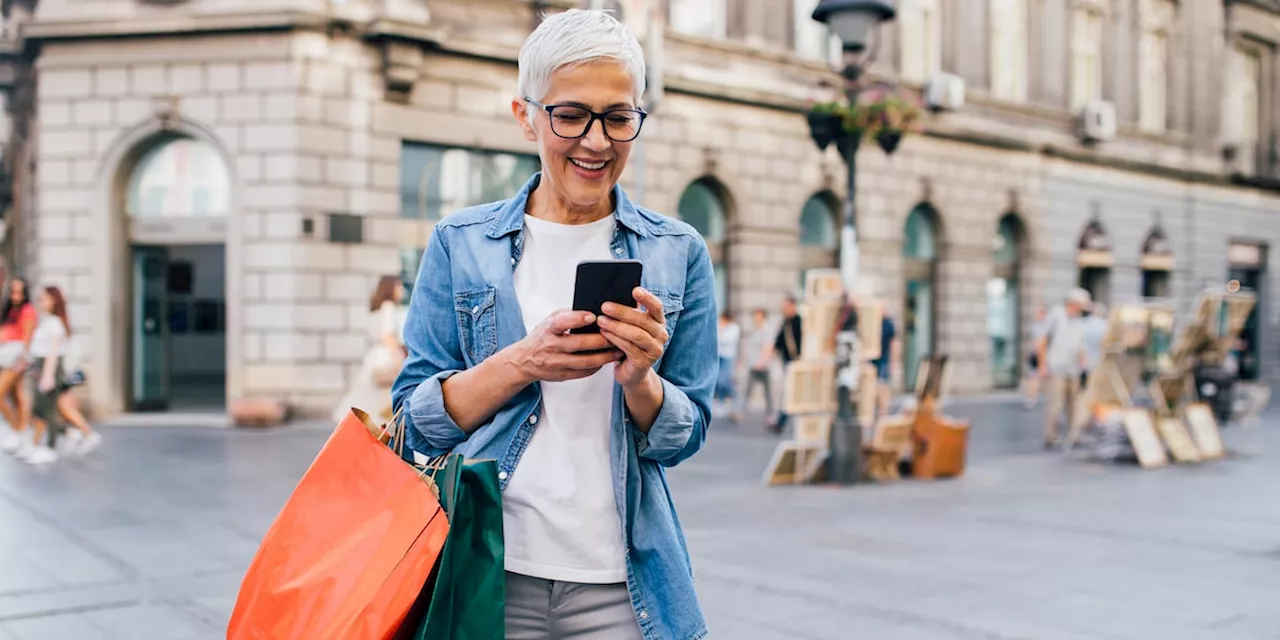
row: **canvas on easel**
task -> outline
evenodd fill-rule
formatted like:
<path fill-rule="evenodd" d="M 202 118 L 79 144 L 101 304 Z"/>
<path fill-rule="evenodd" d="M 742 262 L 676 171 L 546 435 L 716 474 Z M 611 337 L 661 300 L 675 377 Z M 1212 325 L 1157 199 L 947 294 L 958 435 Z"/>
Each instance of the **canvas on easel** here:
<path fill-rule="evenodd" d="M 1192 436 L 1203 459 L 1214 459 L 1222 457 L 1225 453 L 1218 426 L 1211 409 L 1207 404 L 1197 402 L 1187 406 L 1184 411 L 1184 415 Z"/>
<path fill-rule="evenodd" d="M 1141 466 L 1146 469 L 1161 467 L 1168 464 L 1168 459 L 1165 448 L 1152 422 L 1151 412 L 1145 409 L 1132 408 L 1124 411 L 1123 418 L 1123 425 Z"/>
<path fill-rule="evenodd" d="M 1180 463 L 1197 463 L 1201 461 L 1201 455 L 1182 420 L 1173 416 L 1163 416 L 1157 418 L 1156 425 L 1158 431 L 1174 460 Z"/>
<path fill-rule="evenodd" d="M 823 445 L 791 441 L 779 444 L 766 468 L 763 480 L 766 485 L 802 484 L 811 481 L 818 475 L 828 456 L 827 447 Z"/>

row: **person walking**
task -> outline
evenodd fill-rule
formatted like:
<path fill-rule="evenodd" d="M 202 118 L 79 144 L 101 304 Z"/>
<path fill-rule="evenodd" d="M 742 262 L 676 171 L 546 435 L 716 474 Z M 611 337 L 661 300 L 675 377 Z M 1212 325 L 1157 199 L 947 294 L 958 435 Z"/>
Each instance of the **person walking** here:
<path fill-rule="evenodd" d="M 1082 388 L 1087 385 L 1089 376 L 1094 372 L 1102 360 L 1103 344 L 1109 325 L 1108 309 L 1103 303 L 1095 303 L 1084 314 L 1083 321 L 1083 334 L 1082 338 L 1086 356 L 1085 368 L 1081 377 L 1081 384 Z"/>
<path fill-rule="evenodd" d="M 31 399 L 26 385 L 22 384 L 22 376 L 28 364 L 28 350 L 38 319 L 38 311 L 30 302 L 28 284 L 24 279 L 16 277 L 9 280 L 7 295 L 0 311 L 0 414 L 11 429 L 0 441 L 0 450 L 10 453 L 17 453 L 31 445 L 25 433 L 31 410 Z"/>
<path fill-rule="evenodd" d="M 385 275 L 380 278 L 370 299 L 368 325 L 373 344 L 367 352 L 347 392 L 334 410 L 332 417 L 338 423 L 352 407 L 360 409 L 373 416 L 390 419 L 391 388 L 399 373 L 405 357 L 403 338 L 406 311 L 402 304 L 404 289 L 399 277 L 394 275 Z"/>
<path fill-rule="evenodd" d="M 1044 305 L 1037 305 L 1034 314 L 1034 319 L 1030 327 L 1030 344 L 1026 372 L 1024 379 L 1024 408 L 1031 411 L 1039 402 L 1041 393 L 1042 363 L 1039 352 L 1039 342 L 1045 335 L 1048 311 Z"/>
<path fill-rule="evenodd" d="M 31 447 L 18 454 L 19 458 L 33 465 L 43 465 L 56 462 L 59 456 L 55 447 L 64 425 L 58 420 L 57 398 L 63 391 L 64 379 L 62 357 L 65 351 L 70 331 L 63 295 L 57 287 L 50 286 L 41 291 L 38 302 L 42 315 L 33 333 L 30 344 L 30 354 L 33 360 L 27 374 L 32 404 L 33 443 Z"/>
<path fill-rule="evenodd" d="M 1037 347 L 1040 361 L 1042 378 L 1047 384 L 1048 411 L 1046 415 L 1044 441 L 1046 449 L 1056 447 L 1059 442 L 1058 425 L 1065 409 L 1067 420 L 1068 432 L 1076 417 L 1077 401 L 1081 377 L 1088 359 L 1084 343 L 1085 326 L 1081 313 L 1091 304 L 1090 294 L 1082 288 L 1075 288 L 1068 294 L 1063 305 L 1054 309 L 1047 317 L 1045 333 L 1038 342 Z"/>
<path fill-rule="evenodd" d="M 796 299 L 792 296 L 787 296 L 784 300 L 782 306 L 783 320 L 775 338 L 772 348 L 771 356 L 776 354 L 782 362 L 784 369 L 791 362 L 799 359 L 802 345 L 802 321 L 798 312 Z M 776 435 L 781 435 L 784 431 L 789 418 L 785 411 L 785 395 L 787 391 L 787 383 L 784 376 L 783 391 L 783 408 L 779 411 L 777 419 L 769 425 L 770 431 Z"/>
<path fill-rule="evenodd" d="M 634 204 L 619 183 L 647 114 L 640 108 L 646 76 L 643 50 L 628 28 L 606 12 L 571 9 L 545 18 L 524 43 L 517 58 L 518 92 L 510 104 L 518 131 L 537 148 L 541 167 L 511 199 L 450 213 L 435 226 L 414 285 L 405 334 L 408 358 L 393 391 L 394 406 L 407 418 L 405 445 L 416 461 L 451 454 L 497 461 L 503 513 L 506 640 L 618 640 L 703 638 L 707 634 L 687 550 L 665 471 L 697 453 L 707 437 L 718 364 L 715 276 L 707 244 L 693 226 Z M 643 263 L 642 285 L 631 290 L 635 305 L 605 303 L 599 314 L 570 310 L 579 262 L 630 258 Z M 593 325 L 599 332 L 569 332 Z"/>
<path fill-rule="evenodd" d="M 736 393 L 734 379 L 736 362 L 741 340 L 741 328 L 727 311 L 721 313 L 718 322 L 718 341 L 719 373 L 713 399 L 720 403 L 720 408 L 727 412 L 730 420 L 735 423 L 739 422 L 736 410 Z"/>
<path fill-rule="evenodd" d="M 738 408 L 739 417 L 744 411 L 753 391 L 758 385 L 762 386 L 766 406 L 765 415 L 771 420 L 774 414 L 774 400 L 772 392 L 770 366 L 772 347 L 775 334 L 767 324 L 768 318 L 766 309 L 758 308 L 752 312 L 752 329 L 744 340 L 742 351 L 744 357 L 749 363 L 747 384 L 744 392 L 740 397 Z"/>
<path fill-rule="evenodd" d="M 900 342 L 897 336 L 895 324 L 887 312 L 883 312 L 883 304 L 881 304 L 880 356 L 870 362 L 876 369 L 877 421 L 889 414 L 892 398 L 892 365 L 899 357 Z"/>

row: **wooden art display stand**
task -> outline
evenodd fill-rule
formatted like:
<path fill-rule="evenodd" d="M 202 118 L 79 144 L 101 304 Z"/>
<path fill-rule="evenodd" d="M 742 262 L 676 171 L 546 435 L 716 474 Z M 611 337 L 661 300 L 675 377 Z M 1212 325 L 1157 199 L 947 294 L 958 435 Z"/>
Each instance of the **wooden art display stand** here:
<path fill-rule="evenodd" d="M 1089 377 L 1065 443 L 1069 450 L 1091 417 L 1103 417 L 1111 411 L 1123 411 L 1123 425 L 1142 468 L 1167 466 L 1170 458 L 1179 463 L 1195 463 L 1222 457 L 1225 453 L 1217 424 L 1209 406 L 1199 401 L 1193 372 L 1199 364 L 1221 364 L 1236 340 L 1255 302 L 1252 293 L 1209 293 L 1198 299 L 1191 321 L 1178 336 L 1167 353 L 1162 345 L 1172 333 L 1173 311 L 1168 305 L 1126 305 L 1117 307 L 1110 316 L 1109 330 L 1104 340 L 1102 360 Z M 1151 376 L 1146 388 L 1156 407 L 1154 412 L 1133 406 L 1132 393 L 1142 384 L 1143 372 Z"/>
<path fill-rule="evenodd" d="M 838 407 L 837 363 L 833 339 L 843 304 L 843 283 L 839 270 L 812 270 L 806 276 L 805 299 L 801 305 L 802 339 L 799 359 L 788 364 L 785 373 L 783 408 L 794 424 L 794 439 L 779 443 L 764 473 L 763 481 L 769 485 L 810 483 L 824 478 L 831 434 Z M 861 363 L 879 356 L 880 308 L 875 300 L 859 298 L 858 303 L 858 339 L 853 358 Z M 860 409 L 874 408 L 874 370 L 862 366 L 857 384 Z M 871 395 L 868 403 L 866 391 L 869 385 Z M 867 383 L 867 370 L 872 384 Z"/>

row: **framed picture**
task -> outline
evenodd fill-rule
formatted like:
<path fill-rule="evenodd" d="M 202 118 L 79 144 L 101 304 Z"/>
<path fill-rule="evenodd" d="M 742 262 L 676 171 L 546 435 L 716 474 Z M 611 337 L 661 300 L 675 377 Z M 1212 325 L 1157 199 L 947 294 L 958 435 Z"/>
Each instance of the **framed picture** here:
<path fill-rule="evenodd" d="M 1200 452 L 1203 459 L 1215 459 L 1223 456 L 1225 452 L 1216 420 L 1209 406 L 1203 403 L 1194 403 L 1185 408 L 1184 415 L 1190 430 L 1191 436 Z"/>
<path fill-rule="evenodd" d="M 1181 419 L 1171 416 L 1158 418 L 1157 425 L 1158 431 L 1168 448 L 1174 460 L 1181 463 L 1195 463 L 1201 460 L 1200 453 L 1192 439 L 1185 425 Z"/>
<path fill-rule="evenodd" d="M 1124 412 L 1123 424 L 1142 468 L 1154 468 L 1168 465 L 1168 459 L 1164 444 L 1161 440 L 1153 424 L 1151 412 L 1145 409 L 1129 409 Z"/>

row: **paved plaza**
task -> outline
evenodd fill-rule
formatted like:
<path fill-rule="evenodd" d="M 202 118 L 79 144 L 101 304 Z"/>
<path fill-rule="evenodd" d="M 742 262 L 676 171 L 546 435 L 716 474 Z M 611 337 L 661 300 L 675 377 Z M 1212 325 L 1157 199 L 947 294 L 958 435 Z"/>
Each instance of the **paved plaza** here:
<path fill-rule="evenodd" d="M 974 420 L 969 471 L 963 479 L 838 489 L 832 487 L 764 488 L 759 478 L 776 442 L 757 424 L 716 424 L 706 450 L 670 473 L 713 638 L 738 640 L 867 638 L 893 640 L 1266 639 L 1280 634 L 1280 499 L 1280 413 L 1270 412 L 1257 425 L 1224 430 L 1232 458 L 1196 467 L 1174 467 L 1153 471 L 1091 463 L 1081 454 L 1046 453 L 1039 448 L 1040 413 L 1024 411 L 1013 399 L 954 400 L 947 411 Z M 0 640 L 190 640 L 222 637 L 241 577 L 264 531 L 327 435 L 327 427 L 306 425 L 261 431 L 183 427 L 111 427 L 99 453 L 39 470 L 0 456 Z"/>

